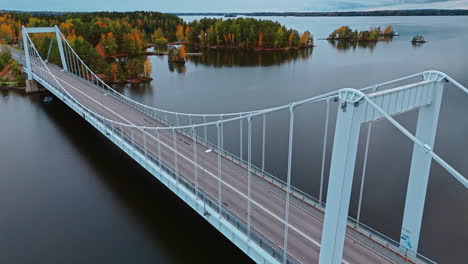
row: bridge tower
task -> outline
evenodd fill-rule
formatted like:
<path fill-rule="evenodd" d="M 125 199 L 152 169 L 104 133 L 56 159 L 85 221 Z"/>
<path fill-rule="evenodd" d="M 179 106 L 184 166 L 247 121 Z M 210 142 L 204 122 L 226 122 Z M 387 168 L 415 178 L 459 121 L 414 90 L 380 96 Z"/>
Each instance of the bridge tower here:
<path fill-rule="evenodd" d="M 390 89 L 365 95 L 361 92 L 353 89 L 342 89 L 339 93 L 339 105 L 332 156 L 322 239 L 319 264 L 340 264 L 342 259 L 354 171 L 361 124 L 371 122 L 415 109 L 419 109 L 416 138 L 423 143 L 424 147 L 414 144 L 406 201 L 404 212 L 400 246 L 403 250 L 410 249 L 413 253 L 417 251 L 432 156 L 428 153 L 433 149 L 444 85 L 445 74 L 433 71 L 424 72 L 424 80 L 417 83 Z M 365 96 L 369 100 L 364 100 Z"/>
<path fill-rule="evenodd" d="M 62 41 L 61 35 L 57 26 L 51 27 L 29 27 L 27 28 L 23 26 L 22 29 L 22 35 L 24 51 L 25 54 L 27 79 L 26 82 L 27 87 L 26 92 L 32 92 L 37 91 L 38 87 L 37 82 L 33 79 L 31 66 L 30 53 L 34 51 L 30 48 L 30 44 L 28 40 L 28 34 L 37 33 L 54 33 L 57 41 L 63 69 L 68 72 L 68 67 L 66 59 L 64 53 L 64 49 Z"/>

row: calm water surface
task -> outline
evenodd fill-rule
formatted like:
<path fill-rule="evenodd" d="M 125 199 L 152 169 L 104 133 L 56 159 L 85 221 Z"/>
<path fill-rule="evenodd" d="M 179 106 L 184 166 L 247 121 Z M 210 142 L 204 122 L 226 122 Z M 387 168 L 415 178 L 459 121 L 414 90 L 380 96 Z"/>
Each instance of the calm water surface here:
<path fill-rule="evenodd" d="M 20 93 L 2 91 L 0 101 L 0 195 L 0 263 L 74 262 L 129 263 L 217 263 L 221 262 L 242 263 L 250 261 L 245 256 L 147 173 L 58 100 L 46 105 L 41 102 L 40 95 L 26 96 Z M 170 110 L 204 113 L 234 112 L 280 105 L 344 87 L 359 88 L 426 70 L 435 69 L 445 72 L 463 84 L 468 84 L 468 54 L 465 47 L 468 42 L 468 17 L 408 17 L 322 18 L 269 17 L 300 31 L 309 30 L 316 36 L 316 46 L 313 50 L 294 53 L 258 54 L 246 52 L 206 52 L 200 57 L 192 57 L 184 67 L 170 67 L 165 57 L 150 56 L 154 81 L 148 85 L 116 87 L 123 93 L 139 101 Z M 373 129 L 361 221 L 395 239 L 399 236 L 412 148 L 409 141 L 387 122 L 377 122 Z M 433 165 L 427 197 L 420 247 L 422 253 L 442 263 L 467 263 L 468 230 L 464 227 L 468 221 L 468 194 L 465 189 L 437 165 Z M 316 197 L 319 191 L 324 115 L 324 104 L 309 107 L 298 112 L 294 149 L 293 184 Z M 444 97 L 435 150 L 463 174 L 468 175 L 468 157 L 463 155 L 468 147 L 466 132 L 468 128 L 466 96 L 448 85 Z M 391 24 L 400 35 L 387 43 L 379 43 L 373 47 L 336 47 L 322 39 L 341 24 L 360 29 Z M 268 121 L 266 170 L 283 179 L 286 163 L 287 113 L 279 113 Z M 355 217 L 362 165 L 363 143 L 361 139 L 350 213 Z M 238 126 L 225 130 L 225 146 L 236 155 L 239 151 Z M 415 125 L 415 113 L 408 113 L 397 119 L 413 132 Z M 409 41 L 416 34 L 423 34 L 429 42 L 420 47 L 413 47 Z M 260 163 L 259 137 L 254 138 L 253 162 Z M 336 114 L 336 105 L 332 104 L 332 121 Z M 330 130 L 328 154 L 331 149 L 332 129 Z M 184 17 L 188 22 L 200 17 Z M 254 130 L 259 132 L 260 124 L 254 124 Z"/>

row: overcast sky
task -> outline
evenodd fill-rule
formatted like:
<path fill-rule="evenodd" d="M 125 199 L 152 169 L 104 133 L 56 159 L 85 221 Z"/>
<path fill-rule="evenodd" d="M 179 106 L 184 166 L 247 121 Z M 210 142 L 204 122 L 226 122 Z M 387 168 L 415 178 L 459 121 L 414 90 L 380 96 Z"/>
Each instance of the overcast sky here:
<path fill-rule="evenodd" d="M 345 0 L 341 1 L 337 0 L 230 0 L 180 0 L 176 1 L 158 0 L 44 0 L 0 0 L 0 9 L 13 10 L 40 11 L 124 11 L 145 10 L 167 12 L 244 12 L 267 11 L 339 11 L 389 9 L 426 9 L 430 8 L 445 9 L 468 9 L 468 0 Z"/>

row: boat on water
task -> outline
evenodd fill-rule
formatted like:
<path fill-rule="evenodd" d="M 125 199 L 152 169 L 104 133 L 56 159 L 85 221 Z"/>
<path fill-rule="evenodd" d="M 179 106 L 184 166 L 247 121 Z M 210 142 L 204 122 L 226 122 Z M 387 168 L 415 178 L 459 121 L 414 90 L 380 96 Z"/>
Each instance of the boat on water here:
<path fill-rule="evenodd" d="M 48 103 L 53 101 L 53 97 L 49 95 L 47 96 L 45 96 L 42 101 L 45 103 Z"/>

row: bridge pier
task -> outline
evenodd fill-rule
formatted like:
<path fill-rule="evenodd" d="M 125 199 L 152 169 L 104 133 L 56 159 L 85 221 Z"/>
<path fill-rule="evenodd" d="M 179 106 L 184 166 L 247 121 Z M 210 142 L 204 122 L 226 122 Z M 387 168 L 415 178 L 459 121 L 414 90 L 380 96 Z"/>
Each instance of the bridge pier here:
<path fill-rule="evenodd" d="M 33 79 L 29 80 L 26 80 L 26 93 L 32 93 L 41 91 L 40 87 L 39 89 L 39 84 Z"/>

